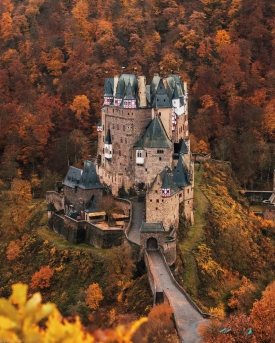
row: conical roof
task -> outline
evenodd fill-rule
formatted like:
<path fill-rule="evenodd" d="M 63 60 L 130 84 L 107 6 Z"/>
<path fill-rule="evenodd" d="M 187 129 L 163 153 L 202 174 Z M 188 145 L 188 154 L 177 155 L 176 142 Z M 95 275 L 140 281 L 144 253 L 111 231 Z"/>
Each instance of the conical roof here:
<path fill-rule="evenodd" d="M 95 189 L 102 188 L 102 186 L 101 184 L 94 165 L 90 160 L 86 160 L 88 161 L 85 161 L 83 170 L 79 183 L 79 188 L 84 189 Z"/>
<path fill-rule="evenodd" d="M 106 135 L 105 142 L 103 143 L 108 144 L 112 144 L 111 136 L 110 131 L 110 130 L 109 128 Z"/>
<path fill-rule="evenodd" d="M 180 187 L 185 187 L 189 185 L 191 185 L 190 180 L 190 174 L 185 164 L 185 162 L 184 164 L 181 156 L 180 156 L 176 167 L 173 174 L 173 181 Z"/>

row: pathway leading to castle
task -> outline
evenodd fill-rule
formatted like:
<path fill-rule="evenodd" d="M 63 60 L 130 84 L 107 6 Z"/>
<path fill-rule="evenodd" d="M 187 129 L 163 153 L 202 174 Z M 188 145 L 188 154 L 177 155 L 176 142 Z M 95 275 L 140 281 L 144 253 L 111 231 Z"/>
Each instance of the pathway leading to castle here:
<path fill-rule="evenodd" d="M 150 269 L 153 275 L 156 284 L 156 288 L 164 291 L 168 299 L 170 304 L 173 309 L 174 316 L 176 321 L 179 333 L 184 343 L 199 343 L 200 339 L 197 330 L 200 323 L 206 323 L 206 319 L 204 319 L 200 313 L 192 306 L 184 294 L 184 293 L 179 290 L 173 282 L 167 270 L 163 260 L 159 252 L 157 251 L 147 251 L 149 260 Z"/>
<path fill-rule="evenodd" d="M 180 336 L 184 343 L 199 343 L 200 339 L 197 330 L 200 323 L 204 323 L 207 321 L 202 316 L 190 303 L 183 293 L 176 287 L 167 270 L 163 260 L 158 251 L 148 251 L 148 254 L 150 269 L 152 273 L 158 290 L 163 290 L 168 298 L 170 304 L 173 309 L 174 316 L 176 321 Z M 140 245 L 140 229 L 144 214 L 144 202 L 132 201 L 132 222 L 131 229 L 127 237 L 133 242 Z"/>
<path fill-rule="evenodd" d="M 140 245 L 140 230 L 143 218 L 144 204 L 144 202 L 133 201 L 132 204 L 132 212 L 133 210 L 132 217 L 132 223 L 130 233 L 129 231 L 128 237 L 131 241 L 139 245 Z"/>

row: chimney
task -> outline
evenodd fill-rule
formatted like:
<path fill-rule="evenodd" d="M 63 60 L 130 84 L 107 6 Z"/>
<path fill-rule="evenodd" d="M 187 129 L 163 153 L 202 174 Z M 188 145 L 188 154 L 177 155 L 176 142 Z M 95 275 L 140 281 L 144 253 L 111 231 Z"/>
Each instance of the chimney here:
<path fill-rule="evenodd" d="M 138 93 L 139 101 L 139 106 L 141 107 L 145 107 L 147 106 L 146 95 L 146 80 L 145 76 L 138 76 L 138 89 L 139 95 Z"/>
<path fill-rule="evenodd" d="M 114 91 L 113 96 L 114 98 L 116 94 L 117 83 L 118 84 L 119 75 L 115 75 L 114 78 L 114 88 L 113 93 Z"/>

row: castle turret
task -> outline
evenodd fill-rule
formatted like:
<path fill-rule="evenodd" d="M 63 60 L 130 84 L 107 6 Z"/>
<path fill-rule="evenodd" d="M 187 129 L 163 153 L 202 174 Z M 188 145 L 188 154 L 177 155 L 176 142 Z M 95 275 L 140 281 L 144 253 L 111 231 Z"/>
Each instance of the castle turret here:
<path fill-rule="evenodd" d="M 171 192 L 170 185 L 169 185 L 167 173 L 165 172 L 163 177 L 161 190 L 161 194 L 162 198 L 167 198 L 171 196 Z"/>
<path fill-rule="evenodd" d="M 110 159 L 112 159 L 112 142 L 111 138 L 110 129 L 108 129 L 104 144 L 104 154 L 105 158 Z"/>

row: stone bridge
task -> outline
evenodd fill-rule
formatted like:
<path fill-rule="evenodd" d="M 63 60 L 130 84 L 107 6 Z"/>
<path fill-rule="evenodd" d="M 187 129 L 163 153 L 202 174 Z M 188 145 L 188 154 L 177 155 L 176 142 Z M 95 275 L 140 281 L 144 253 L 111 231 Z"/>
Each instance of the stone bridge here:
<path fill-rule="evenodd" d="M 144 253 L 144 258 L 147 269 L 148 277 L 154 299 L 154 305 L 163 302 L 168 302 L 172 308 L 178 333 L 179 333 L 180 341 L 186 343 L 197 343 L 201 341 L 197 330 L 200 323 L 205 323 L 209 315 L 201 312 L 201 311 L 188 295 L 175 280 L 162 253 L 152 244 Z M 133 222 L 127 237 L 129 241 L 135 244 L 140 244 L 139 237 L 139 232 L 143 218 L 142 211 L 143 207 L 141 203 L 137 203 L 133 202 L 132 207 Z"/>

